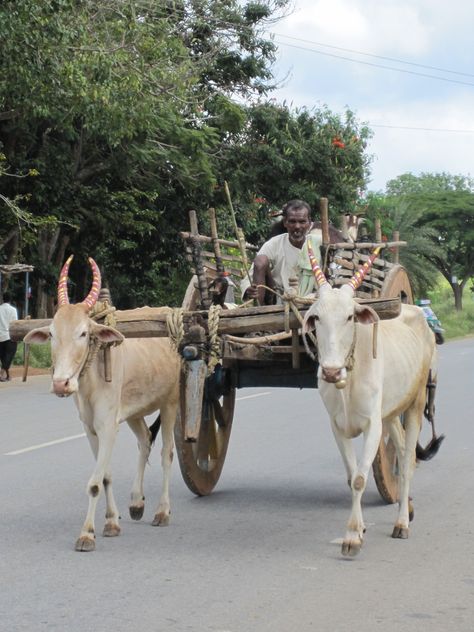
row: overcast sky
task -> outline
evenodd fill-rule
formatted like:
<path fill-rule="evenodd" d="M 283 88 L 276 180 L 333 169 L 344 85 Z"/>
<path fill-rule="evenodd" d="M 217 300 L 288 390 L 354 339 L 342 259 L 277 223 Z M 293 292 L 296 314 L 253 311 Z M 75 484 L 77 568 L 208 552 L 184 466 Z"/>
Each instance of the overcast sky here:
<path fill-rule="evenodd" d="M 296 0 L 293 12 L 271 28 L 279 48 L 276 75 L 281 80 L 288 75 L 284 85 L 271 95 L 278 100 L 309 108 L 326 104 L 333 112 L 342 113 L 346 106 L 356 113 L 358 120 L 368 124 L 374 132 L 368 151 L 373 155 L 372 174 L 369 190 L 383 190 L 387 181 L 403 173 L 444 172 L 474 177 L 474 1 L 467 0 Z"/>

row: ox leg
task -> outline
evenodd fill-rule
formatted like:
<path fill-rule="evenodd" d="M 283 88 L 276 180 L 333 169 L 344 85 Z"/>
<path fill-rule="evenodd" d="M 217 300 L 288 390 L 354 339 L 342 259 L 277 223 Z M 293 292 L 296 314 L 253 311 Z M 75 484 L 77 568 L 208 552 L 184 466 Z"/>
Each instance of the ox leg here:
<path fill-rule="evenodd" d="M 347 475 L 347 481 L 350 488 L 353 475 L 357 467 L 357 462 L 354 448 L 351 440 L 344 437 L 340 432 L 334 420 L 331 420 L 331 425 L 336 442 L 343 460 Z"/>
<path fill-rule="evenodd" d="M 117 427 L 115 423 L 111 428 L 100 428 L 95 436 L 86 424 L 86 432 L 93 452 L 96 458 L 96 466 L 88 482 L 87 491 L 89 498 L 89 503 L 86 518 L 75 546 L 76 551 L 91 551 L 95 549 L 95 515 L 98 499 L 103 485 L 105 489 L 106 499 L 106 521 L 103 534 L 107 536 L 115 536 L 120 534 L 120 527 L 118 523 L 119 515 L 113 494 L 110 473 L 108 469 L 117 431 Z"/>
<path fill-rule="evenodd" d="M 168 526 L 170 517 L 170 508 L 169 487 L 171 467 L 173 458 L 174 442 L 173 432 L 177 414 L 177 405 L 163 407 L 160 411 L 162 422 L 161 426 L 162 440 L 162 445 L 161 460 L 163 481 L 162 484 L 162 492 L 157 510 L 152 523 L 153 526 Z"/>
<path fill-rule="evenodd" d="M 400 468 L 399 483 L 399 513 L 398 518 L 392 533 L 392 538 L 404 539 L 408 538 L 410 517 L 413 513 L 409 495 L 410 484 L 416 460 L 416 446 L 421 426 L 422 415 L 424 402 L 419 401 L 416 405 L 405 413 L 405 435 L 404 447 L 399 457 Z"/>
<path fill-rule="evenodd" d="M 365 528 L 362 511 L 362 497 L 366 487 L 369 472 L 376 454 L 379 444 L 382 432 L 382 423 L 380 419 L 370 421 L 367 428 L 364 432 L 364 438 L 362 454 L 360 462 L 352 474 L 351 482 L 352 498 L 352 506 L 345 536 L 344 537 L 341 550 L 342 555 L 352 557 L 358 554 L 362 545 Z M 348 442 L 352 443 L 350 439 L 344 439 Z"/>
<path fill-rule="evenodd" d="M 134 433 L 138 441 L 139 456 L 137 472 L 133 484 L 131 494 L 131 501 L 129 507 L 129 512 L 132 519 L 139 520 L 143 517 L 145 503 L 144 488 L 144 475 L 145 469 L 151 450 L 151 434 L 143 417 L 142 417 L 127 420 L 128 425 Z"/>

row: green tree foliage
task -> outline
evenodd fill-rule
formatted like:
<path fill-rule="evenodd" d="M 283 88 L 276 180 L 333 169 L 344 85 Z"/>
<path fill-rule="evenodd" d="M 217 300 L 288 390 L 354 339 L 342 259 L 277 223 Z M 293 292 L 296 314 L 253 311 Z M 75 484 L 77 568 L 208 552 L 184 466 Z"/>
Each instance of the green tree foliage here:
<path fill-rule="evenodd" d="M 287 108 L 263 103 L 246 109 L 243 99 L 263 98 L 272 87 L 271 67 L 276 47 L 264 30 L 289 4 L 289 0 L 71 0 L 6 0 L 0 6 L 0 146 L 14 174 L 38 174 L 34 177 L 1 178 L 1 194 L 18 203 L 26 217 L 35 219 L 20 230 L 10 210 L 0 207 L 0 219 L 7 218 L 17 238 L 9 243 L 12 252 L 35 266 L 34 306 L 37 317 L 53 312 L 57 273 L 67 253 L 77 254 L 71 270 L 71 300 L 81 300 L 88 289 L 87 255 L 92 255 L 103 269 L 115 302 L 122 307 L 178 302 L 182 292 L 178 281 L 189 277 L 178 232 L 187 227 L 187 210 L 204 209 L 209 205 L 226 207 L 221 184 L 227 178 L 238 202 L 242 226 L 254 234 L 261 210 L 255 199 L 262 195 L 278 207 L 291 196 L 303 196 L 314 205 L 321 195 L 329 195 L 334 210 L 345 206 L 364 183 L 368 163 L 364 153 L 368 130 L 359 126 L 350 112 L 340 119 L 326 110 L 292 113 Z M 6 232 L 6 222 L 0 228 L 0 241 Z"/>
<path fill-rule="evenodd" d="M 364 188 L 368 173 L 369 159 L 365 152 L 370 133 L 367 127 L 359 124 L 352 112 L 347 109 L 342 117 L 331 112 L 326 108 L 302 109 L 293 110 L 286 105 L 268 101 L 255 104 L 247 109 L 247 122 L 243 129 L 230 140 L 224 157 L 223 172 L 231 187 L 245 228 L 251 239 L 269 227 L 264 219 L 269 209 L 280 209 L 285 202 L 293 198 L 302 198 L 317 210 L 320 197 L 328 197 L 330 213 L 334 220 L 343 212 L 352 211 L 360 191 Z"/>
<path fill-rule="evenodd" d="M 416 217 L 415 226 L 421 229 L 429 228 L 432 235 L 432 249 L 423 253 L 423 258 L 433 264 L 449 283 L 453 291 L 456 309 L 461 311 L 463 291 L 466 284 L 474 274 L 474 182 L 469 178 L 441 173 L 443 174 L 421 174 L 418 178 L 408 173 L 388 183 L 387 191 L 403 201 L 406 209 Z"/>
<path fill-rule="evenodd" d="M 28 198 L 27 210 L 36 217 L 51 216 L 64 223 L 37 232 L 38 247 L 29 255 L 45 288 L 51 288 L 51 280 L 67 250 L 94 255 L 118 274 L 131 277 L 131 287 L 124 288 L 123 295 L 143 299 L 134 289 L 147 282 L 155 286 L 161 268 L 156 262 L 158 252 L 164 266 L 176 252 L 177 230 L 191 201 L 198 204 L 207 198 L 215 183 L 214 152 L 227 124 L 237 124 L 228 96 L 233 92 L 264 92 L 274 45 L 260 35 L 258 26 L 276 9 L 288 3 L 264 0 L 243 5 L 235 0 L 142 1 L 104 0 L 48 0 L 39 3 L 32 0 L 5 1 L 0 7 L 0 142 L 15 172 L 38 171 L 36 182 L 14 181 L 5 186 L 11 199 L 21 194 Z M 82 268 L 71 269 L 72 276 L 84 276 Z M 43 299 L 40 312 L 48 307 Z"/>

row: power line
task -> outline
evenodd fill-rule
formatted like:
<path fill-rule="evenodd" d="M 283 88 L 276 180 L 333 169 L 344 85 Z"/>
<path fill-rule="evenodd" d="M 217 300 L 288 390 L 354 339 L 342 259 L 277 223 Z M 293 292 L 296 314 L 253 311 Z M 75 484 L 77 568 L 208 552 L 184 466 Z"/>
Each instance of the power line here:
<path fill-rule="evenodd" d="M 357 50 L 340 47 L 319 42 L 313 41 L 273 32 L 272 35 L 319 46 L 336 50 L 353 53 L 360 55 L 394 62 L 441 72 L 474 78 L 474 74 L 458 71 L 451 70 L 429 65 L 421 64 L 413 62 L 390 57 L 365 52 Z"/>
<path fill-rule="evenodd" d="M 349 57 L 321 51 L 314 49 L 284 42 L 280 42 L 276 41 L 277 44 L 311 52 L 322 55 L 343 60 L 378 68 L 387 69 L 393 71 L 442 81 L 447 82 L 474 87 L 474 83 L 466 82 L 449 78 L 412 71 L 405 69 L 401 69 L 393 67 L 361 60 L 354 59 Z"/>
<path fill-rule="evenodd" d="M 373 127 L 393 129 L 397 129 L 415 131 L 443 132 L 446 133 L 455 133 L 474 134 L 474 129 L 459 129 L 437 128 L 418 127 L 406 126 L 401 126 L 385 124 L 367 123 L 368 127 Z"/>

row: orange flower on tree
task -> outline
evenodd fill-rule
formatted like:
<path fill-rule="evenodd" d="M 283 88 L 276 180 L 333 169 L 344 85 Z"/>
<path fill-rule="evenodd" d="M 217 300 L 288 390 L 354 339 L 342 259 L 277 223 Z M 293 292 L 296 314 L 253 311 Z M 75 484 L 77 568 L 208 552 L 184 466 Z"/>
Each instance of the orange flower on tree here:
<path fill-rule="evenodd" d="M 345 143 L 337 136 L 333 138 L 332 143 L 333 146 L 341 149 L 345 148 Z"/>

